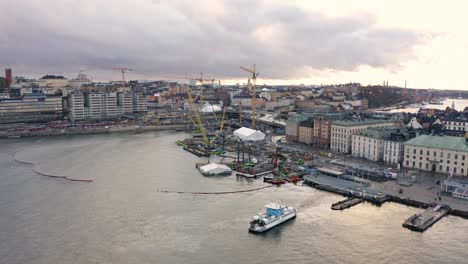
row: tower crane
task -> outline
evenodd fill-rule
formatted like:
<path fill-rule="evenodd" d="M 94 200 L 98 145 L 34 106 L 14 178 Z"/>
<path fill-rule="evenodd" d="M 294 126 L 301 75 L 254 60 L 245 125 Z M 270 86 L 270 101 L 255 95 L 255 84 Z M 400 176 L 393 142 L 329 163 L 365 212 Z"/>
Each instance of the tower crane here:
<path fill-rule="evenodd" d="M 252 97 L 251 101 L 252 117 L 252 129 L 255 129 L 256 127 L 256 79 L 259 74 L 258 72 L 257 74 L 255 63 L 253 66 L 253 69 L 245 68 L 247 67 L 240 66 L 241 69 L 252 74 L 251 81 L 252 79 Z"/>
<path fill-rule="evenodd" d="M 126 81 L 125 76 L 126 72 L 132 71 L 134 70 L 126 67 L 114 67 L 113 70 L 117 70 L 121 72 L 122 76 L 122 82 L 121 80 L 122 87 L 125 87 L 126 85 Z"/>
<path fill-rule="evenodd" d="M 190 80 L 196 81 L 200 83 L 200 98 L 199 102 L 200 106 L 203 106 L 203 94 L 204 86 L 203 86 L 205 81 L 207 82 L 211 82 L 211 83 L 214 88 L 214 83 L 215 79 L 205 79 L 203 75 L 203 72 L 200 72 L 200 77 L 198 78 L 194 78 Z"/>

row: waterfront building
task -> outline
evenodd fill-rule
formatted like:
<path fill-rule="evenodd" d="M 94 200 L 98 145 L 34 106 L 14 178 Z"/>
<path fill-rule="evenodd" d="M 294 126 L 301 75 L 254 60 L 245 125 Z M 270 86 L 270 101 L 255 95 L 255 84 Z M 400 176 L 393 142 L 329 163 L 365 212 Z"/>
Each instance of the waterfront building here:
<path fill-rule="evenodd" d="M 120 114 L 125 114 L 134 112 L 133 111 L 133 97 L 131 93 L 127 93 L 123 92 L 125 93 L 118 93 L 118 102 L 119 110 Z"/>
<path fill-rule="evenodd" d="M 298 133 L 298 141 L 299 143 L 312 144 L 313 140 L 313 129 L 314 125 L 313 118 L 309 118 L 304 121 L 303 121 L 299 124 Z"/>
<path fill-rule="evenodd" d="M 286 140 L 292 142 L 296 142 L 298 141 L 299 129 L 299 124 L 307 119 L 304 115 L 300 114 L 292 114 L 294 115 L 290 116 L 286 122 Z"/>
<path fill-rule="evenodd" d="M 86 119 L 85 113 L 84 100 L 84 95 L 81 93 L 71 93 L 69 94 L 68 95 L 68 99 L 69 119 L 72 121 L 82 120 Z"/>
<path fill-rule="evenodd" d="M 379 127 L 398 126 L 400 122 L 391 120 L 365 119 L 354 119 L 352 120 L 333 120 L 331 126 L 331 149 L 338 152 L 347 153 L 351 153 L 351 146 L 352 135 L 356 133 L 360 132 L 370 127 Z"/>
<path fill-rule="evenodd" d="M 352 135 L 352 148 L 351 152 L 354 157 L 366 159 L 378 162 L 383 162 L 391 164 L 397 164 L 402 160 L 404 149 L 403 143 L 411 137 L 406 127 L 372 127 Z"/>
<path fill-rule="evenodd" d="M 18 98 L 0 99 L 0 123 L 34 122 L 54 120 L 63 118 L 63 113 L 62 98 L 57 96 L 50 97 L 42 94 L 28 94 Z"/>
<path fill-rule="evenodd" d="M 313 138 L 313 145 L 324 149 L 328 149 L 330 148 L 331 128 L 331 121 L 327 119 L 323 116 L 319 116 L 314 119 Z"/>
<path fill-rule="evenodd" d="M 147 112 L 147 101 L 145 96 L 144 96 L 140 93 L 134 93 L 132 94 L 133 106 L 133 112 Z"/>
<path fill-rule="evenodd" d="M 411 168 L 440 173 L 445 174 L 451 174 L 459 176 L 468 176 L 468 146 L 465 138 L 446 136 L 437 136 L 421 135 L 405 143 L 404 150 L 404 159 L 403 166 L 407 168 Z"/>
<path fill-rule="evenodd" d="M 69 120 L 74 121 L 91 119 L 95 120 L 106 119 L 113 119 L 125 114 L 130 114 L 136 112 L 140 113 L 147 111 L 147 105 L 146 98 L 142 95 L 138 93 L 118 92 L 85 93 L 80 93 L 76 92 L 68 95 Z"/>
<path fill-rule="evenodd" d="M 404 143 L 411 139 L 415 137 L 416 135 L 415 131 L 411 129 L 411 130 L 405 127 L 400 127 L 400 129 L 389 134 L 389 136 L 384 139 L 383 162 L 388 164 L 395 165 L 399 165 L 403 162 L 404 154 Z"/>

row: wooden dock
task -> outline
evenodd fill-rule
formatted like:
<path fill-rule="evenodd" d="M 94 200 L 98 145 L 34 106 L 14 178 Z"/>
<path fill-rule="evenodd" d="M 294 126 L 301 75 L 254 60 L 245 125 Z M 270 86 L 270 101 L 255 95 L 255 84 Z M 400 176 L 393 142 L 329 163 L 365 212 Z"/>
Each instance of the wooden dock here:
<path fill-rule="evenodd" d="M 414 215 L 405 220 L 402 226 L 411 230 L 422 232 L 424 231 L 448 214 L 449 210 L 448 206 L 439 205 L 426 209 L 424 212 Z"/>
<path fill-rule="evenodd" d="M 358 204 L 362 202 L 363 200 L 358 198 L 352 197 L 351 197 L 333 204 L 332 203 L 331 209 L 334 210 L 343 210 L 349 208 Z"/>

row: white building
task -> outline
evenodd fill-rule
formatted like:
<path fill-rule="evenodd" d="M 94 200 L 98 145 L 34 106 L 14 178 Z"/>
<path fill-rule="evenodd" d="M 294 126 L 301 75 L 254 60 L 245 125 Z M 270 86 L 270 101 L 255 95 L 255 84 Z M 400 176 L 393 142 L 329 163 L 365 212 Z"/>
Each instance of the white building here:
<path fill-rule="evenodd" d="M 131 93 L 118 93 L 118 103 L 120 114 L 132 113 L 133 111 L 133 97 Z"/>
<path fill-rule="evenodd" d="M 139 112 L 147 112 L 147 105 L 146 98 L 140 94 L 124 93 L 114 93 L 90 93 L 86 94 L 78 93 L 72 93 L 68 95 L 69 119 L 73 121 L 92 119 L 98 120 L 101 119 L 112 119 L 128 113 Z"/>
<path fill-rule="evenodd" d="M 79 88 L 84 85 L 88 85 L 92 84 L 92 81 L 88 79 L 87 75 L 84 71 L 80 71 L 80 72 L 76 78 L 69 81 L 69 86 L 72 88 Z"/>
<path fill-rule="evenodd" d="M 385 130 L 374 128 L 370 128 L 362 131 L 356 134 L 352 134 L 352 144 L 351 153 L 353 157 L 361 158 L 374 161 L 382 161 L 383 159 Z"/>
<path fill-rule="evenodd" d="M 344 153 L 351 153 L 351 147 L 352 135 L 359 132 L 371 127 L 378 127 L 399 126 L 399 121 L 379 120 L 364 119 L 362 120 L 336 120 L 332 121 L 331 130 L 331 150 Z"/>
<path fill-rule="evenodd" d="M 416 117 L 413 117 L 407 125 L 409 127 L 416 129 L 421 129 L 422 127 L 422 125 L 418 122 Z"/>
<path fill-rule="evenodd" d="M 407 168 L 412 168 L 446 174 L 451 174 L 461 176 L 468 176 L 468 146 L 465 138 L 445 136 L 437 136 L 421 135 L 405 143 L 404 158 L 403 166 Z"/>
<path fill-rule="evenodd" d="M 84 98 L 83 94 L 81 93 L 73 93 L 68 95 L 68 99 L 69 119 L 72 121 L 83 120 L 85 119 Z"/>
<path fill-rule="evenodd" d="M 48 87 L 58 89 L 68 86 L 69 83 L 67 79 L 62 76 L 48 75 L 45 76 L 38 80 L 38 83 L 39 87 Z"/>
<path fill-rule="evenodd" d="M 443 121 L 444 126 L 446 130 L 459 131 L 468 131 L 468 120 L 454 119 L 447 119 Z"/>
<path fill-rule="evenodd" d="M 137 93 L 133 93 L 132 97 L 133 103 L 133 112 L 147 112 L 147 102 L 146 97 L 141 94 Z"/>

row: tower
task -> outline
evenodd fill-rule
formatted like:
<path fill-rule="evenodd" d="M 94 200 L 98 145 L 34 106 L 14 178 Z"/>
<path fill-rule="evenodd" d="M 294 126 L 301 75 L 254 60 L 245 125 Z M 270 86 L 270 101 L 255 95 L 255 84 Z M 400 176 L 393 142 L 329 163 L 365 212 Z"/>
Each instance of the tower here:
<path fill-rule="evenodd" d="M 6 82 L 6 86 L 9 88 L 13 80 L 12 75 L 12 69 L 10 68 L 6 68 L 8 69 L 5 69 Z"/>

